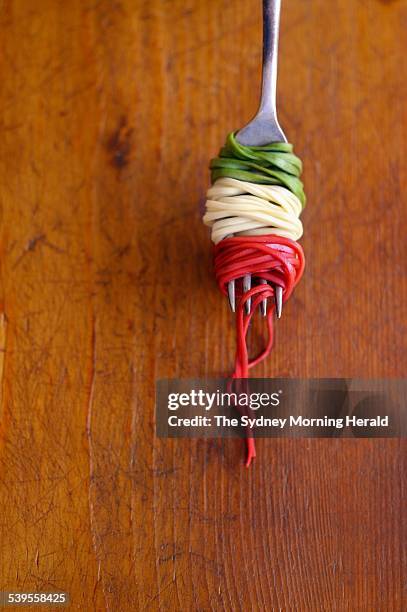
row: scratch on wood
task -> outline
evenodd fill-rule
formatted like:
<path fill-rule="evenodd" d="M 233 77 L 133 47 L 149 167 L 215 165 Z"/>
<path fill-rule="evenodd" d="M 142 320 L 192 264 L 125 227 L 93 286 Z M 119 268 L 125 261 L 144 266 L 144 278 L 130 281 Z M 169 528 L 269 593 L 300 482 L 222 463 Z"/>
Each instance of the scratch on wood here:
<path fill-rule="evenodd" d="M 21 262 L 27 253 L 34 251 L 38 243 L 44 240 L 45 240 L 45 234 L 38 234 L 28 241 L 23 251 L 16 261 L 13 267 L 13 269 L 17 268 L 17 267 Z"/>
<path fill-rule="evenodd" d="M 35 236 L 27 242 L 27 244 L 25 248 L 25 252 L 33 251 L 35 248 L 38 242 L 43 241 L 45 238 L 45 234 L 42 234 Z"/>
<path fill-rule="evenodd" d="M 94 593 L 99 582 L 101 582 L 102 590 L 105 602 L 106 610 L 110 610 L 108 599 L 105 592 L 103 579 L 101 579 L 101 561 L 99 551 L 99 544 L 98 539 L 94 505 L 92 499 L 92 488 L 94 485 L 94 469 L 93 454 L 92 431 L 92 413 L 94 398 L 95 377 L 96 369 L 96 321 L 93 316 L 91 340 L 91 355 L 90 366 L 91 370 L 89 386 L 89 394 L 87 408 L 86 431 L 88 446 L 89 468 L 88 502 L 89 512 L 90 528 L 92 541 L 94 552 L 98 565 L 98 570 L 97 581 L 94 589 Z"/>
<path fill-rule="evenodd" d="M 143 610 L 146 610 L 150 608 L 151 604 L 155 601 L 169 588 L 176 583 L 176 576 L 174 580 L 174 578 L 169 582 L 157 591 L 148 601 L 145 607 L 143 607 Z"/>
<path fill-rule="evenodd" d="M 14 264 L 13 269 L 17 268 L 17 267 L 28 253 L 34 251 L 39 243 L 41 243 L 51 249 L 58 253 L 64 253 L 63 249 L 54 244 L 50 242 L 46 239 L 46 235 L 43 233 L 35 236 L 28 241 L 23 251 L 17 259 Z"/>
<path fill-rule="evenodd" d="M 0 314 L 0 422 L 1 420 L 3 403 L 3 399 L 4 373 L 4 369 L 6 349 L 6 339 L 7 323 L 7 319 L 4 312 Z"/>

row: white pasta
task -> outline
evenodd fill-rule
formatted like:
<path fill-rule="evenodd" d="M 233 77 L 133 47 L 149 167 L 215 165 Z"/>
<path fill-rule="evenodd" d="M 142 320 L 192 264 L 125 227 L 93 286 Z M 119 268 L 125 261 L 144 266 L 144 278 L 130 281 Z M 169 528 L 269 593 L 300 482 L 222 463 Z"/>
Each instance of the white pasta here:
<path fill-rule="evenodd" d="M 203 220 L 206 225 L 211 227 L 211 240 L 216 244 L 231 234 L 243 236 L 273 234 L 296 240 L 302 236 L 303 230 L 302 224 L 299 217 L 303 208 L 298 197 L 285 187 L 274 185 L 265 185 L 247 182 L 232 178 L 218 178 L 207 193 L 206 210 Z"/>

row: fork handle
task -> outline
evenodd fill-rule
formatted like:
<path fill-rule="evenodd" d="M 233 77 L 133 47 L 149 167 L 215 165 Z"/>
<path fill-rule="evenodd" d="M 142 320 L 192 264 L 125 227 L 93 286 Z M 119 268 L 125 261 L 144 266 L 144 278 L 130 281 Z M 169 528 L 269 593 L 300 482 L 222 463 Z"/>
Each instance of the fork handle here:
<path fill-rule="evenodd" d="M 262 88 L 259 112 L 269 115 L 275 118 L 277 117 L 276 110 L 277 63 L 278 59 L 278 46 L 281 0 L 263 0 L 263 56 L 262 79 Z"/>

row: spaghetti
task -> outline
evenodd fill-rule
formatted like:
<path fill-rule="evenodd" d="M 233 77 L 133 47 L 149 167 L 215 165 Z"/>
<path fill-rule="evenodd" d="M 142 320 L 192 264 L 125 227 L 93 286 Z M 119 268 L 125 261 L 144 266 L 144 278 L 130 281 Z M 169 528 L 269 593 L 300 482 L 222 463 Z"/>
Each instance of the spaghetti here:
<path fill-rule="evenodd" d="M 214 265 L 217 282 L 222 292 L 227 295 L 228 282 L 249 275 L 269 282 L 260 284 L 243 293 L 242 287 L 237 287 L 239 301 L 236 314 L 236 332 L 237 336 L 235 366 L 232 378 L 244 379 L 248 377 L 250 369 L 267 357 L 271 350 L 273 341 L 273 307 L 268 310 L 267 319 L 268 339 L 262 352 L 255 359 L 249 360 L 247 344 L 247 332 L 254 313 L 263 300 L 270 298 L 270 304 L 274 304 L 274 285 L 283 287 L 283 302 L 287 301 L 303 273 L 305 262 L 303 250 L 296 240 L 302 236 L 302 224 L 299 218 L 306 201 L 301 180 L 302 162 L 293 152 L 293 146 L 288 143 L 273 143 L 260 147 L 242 146 L 231 133 L 218 156 L 210 163 L 212 186 L 207 193 L 206 210 L 203 220 L 212 230 L 211 238 L 215 245 Z M 253 437 L 247 435 L 247 467 L 256 454 Z M 245 303 L 251 299 L 252 308 L 249 315 L 245 311 Z"/>

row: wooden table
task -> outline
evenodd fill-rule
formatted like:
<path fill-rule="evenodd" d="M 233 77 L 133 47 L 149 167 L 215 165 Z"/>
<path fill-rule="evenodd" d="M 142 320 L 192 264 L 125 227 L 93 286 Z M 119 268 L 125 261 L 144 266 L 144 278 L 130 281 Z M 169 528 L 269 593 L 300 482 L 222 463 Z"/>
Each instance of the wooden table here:
<path fill-rule="evenodd" d="M 212 278 L 210 240 L 199 216 L 209 179 L 207 165 L 229 131 L 243 125 L 256 110 L 260 75 L 261 3 L 256 0 L 8 0 L 1 2 L 1 326 L 1 590 L 68 590 L 74 610 L 188 610 L 405 611 L 402 599 L 405 564 L 405 448 L 399 440 L 263 440 L 258 443 L 258 457 L 252 470 L 243 469 L 241 441 L 157 440 L 154 434 L 154 386 L 156 378 L 218 376 L 231 369 L 234 349 L 233 319 Z M 406 373 L 406 144 L 407 133 L 405 59 L 407 8 L 406 0 L 287 0 L 283 2 L 279 91 L 280 121 L 304 162 L 308 205 L 303 216 L 307 271 L 278 324 L 273 356 L 255 371 L 257 376 L 324 377 L 400 377 Z"/>

